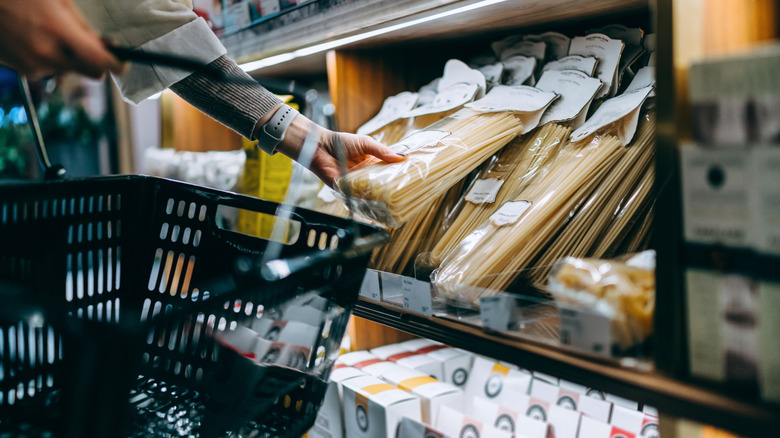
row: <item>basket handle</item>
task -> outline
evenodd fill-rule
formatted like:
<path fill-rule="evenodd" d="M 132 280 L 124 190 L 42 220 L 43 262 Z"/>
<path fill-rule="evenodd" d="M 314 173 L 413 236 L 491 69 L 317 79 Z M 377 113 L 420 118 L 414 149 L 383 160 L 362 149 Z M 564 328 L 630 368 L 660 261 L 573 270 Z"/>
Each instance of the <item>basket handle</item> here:
<path fill-rule="evenodd" d="M 18 81 L 29 125 L 32 131 L 37 155 L 44 170 L 44 180 L 54 180 L 63 179 L 66 174 L 66 169 L 60 164 L 51 165 L 43 138 L 37 114 L 30 90 L 28 81 L 25 75 L 19 74 Z"/>

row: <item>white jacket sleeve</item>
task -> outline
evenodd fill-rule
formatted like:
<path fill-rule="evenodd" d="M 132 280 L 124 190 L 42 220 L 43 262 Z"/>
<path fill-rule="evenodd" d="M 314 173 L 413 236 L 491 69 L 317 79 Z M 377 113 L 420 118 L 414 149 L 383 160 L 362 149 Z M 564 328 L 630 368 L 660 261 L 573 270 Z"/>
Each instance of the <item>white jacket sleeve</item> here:
<path fill-rule="evenodd" d="M 210 63 L 226 53 L 227 51 L 202 18 L 198 18 L 192 10 L 191 0 L 74 0 L 87 19 L 100 33 L 118 44 L 151 52 L 175 54 Z M 133 103 L 138 103 L 150 96 L 167 88 L 193 72 L 184 70 L 132 63 L 125 74 L 113 77 L 124 98 Z"/>

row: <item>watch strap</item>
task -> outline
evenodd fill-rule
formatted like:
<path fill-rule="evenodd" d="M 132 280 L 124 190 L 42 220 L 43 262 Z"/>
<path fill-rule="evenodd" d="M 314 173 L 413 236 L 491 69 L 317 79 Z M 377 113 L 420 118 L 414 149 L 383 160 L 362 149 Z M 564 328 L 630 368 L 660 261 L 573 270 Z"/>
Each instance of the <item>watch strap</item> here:
<path fill-rule="evenodd" d="M 278 144 L 284 139 L 285 133 L 295 117 L 299 112 L 288 105 L 283 104 L 275 113 L 269 121 L 261 127 L 257 140 L 258 140 L 257 147 L 271 155 L 275 154 Z"/>

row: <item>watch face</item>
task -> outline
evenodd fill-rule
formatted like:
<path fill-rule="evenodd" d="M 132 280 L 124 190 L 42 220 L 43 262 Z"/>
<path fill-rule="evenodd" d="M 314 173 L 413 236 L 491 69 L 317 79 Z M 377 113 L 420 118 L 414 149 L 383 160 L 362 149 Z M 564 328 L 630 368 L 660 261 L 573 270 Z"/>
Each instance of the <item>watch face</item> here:
<path fill-rule="evenodd" d="M 485 393 L 488 398 L 494 398 L 499 395 L 502 389 L 503 381 L 501 374 L 492 374 L 488 379 L 485 385 Z"/>
<path fill-rule="evenodd" d="M 571 396 L 566 395 L 562 397 L 557 401 L 557 405 L 563 407 L 563 408 L 576 411 L 577 407 L 576 402 Z"/>
<path fill-rule="evenodd" d="M 473 425 L 469 424 L 462 428 L 460 435 L 460 438 L 479 438 L 479 432 L 477 428 Z"/>
<path fill-rule="evenodd" d="M 453 372 L 452 377 L 452 381 L 454 385 L 458 386 L 462 386 L 465 384 L 468 377 L 468 372 L 462 368 L 458 368 Z"/>
<path fill-rule="evenodd" d="M 506 414 L 502 414 L 495 420 L 495 427 L 500 430 L 504 431 L 513 432 L 515 431 L 515 426 L 514 421 L 512 417 Z"/>
<path fill-rule="evenodd" d="M 547 417 L 545 409 L 539 405 L 533 405 L 528 408 L 526 414 L 527 416 L 541 421 L 547 421 Z"/>
<path fill-rule="evenodd" d="M 660 436 L 658 425 L 654 423 L 648 423 L 642 428 L 640 436 L 643 438 L 659 438 Z"/>
<path fill-rule="evenodd" d="M 361 404 L 356 407 L 356 420 L 357 424 L 361 431 L 367 432 L 369 424 L 368 423 L 368 417 L 367 413 L 365 409 Z"/>

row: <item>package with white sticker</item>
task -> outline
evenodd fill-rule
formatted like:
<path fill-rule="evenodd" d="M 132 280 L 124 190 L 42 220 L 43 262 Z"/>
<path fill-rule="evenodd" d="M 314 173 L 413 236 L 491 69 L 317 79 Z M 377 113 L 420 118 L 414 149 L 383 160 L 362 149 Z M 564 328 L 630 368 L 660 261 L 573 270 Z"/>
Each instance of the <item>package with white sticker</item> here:
<path fill-rule="evenodd" d="M 491 44 L 494 51 L 502 60 L 518 55 L 526 56 L 535 58 L 539 62 L 544 61 L 546 52 L 546 43 L 542 41 L 525 40 L 523 36 L 514 36 Z"/>
<path fill-rule="evenodd" d="M 537 66 L 537 62 L 536 58 L 519 55 L 518 55 L 502 60 L 503 72 L 501 83 L 508 85 L 517 85 L 532 84 L 534 76 Z"/>
<path fill-rule="evenodd" d="M 556 93 L 559 97 L 545 112 L 540 122 L 542 125 L 553 122 L 575 121 L 579 115 L 583 115 L 583 119 L 598 91 L 602 87 L 602 83 L 599 79 L 593 78 L 577 70 L 550 70 L 543 73 L 537 84 L 537 88 L 547 91 Z M 575 129 L 582 124 L 572 123 L 571 127 Z"/>
<path fill-rule="evenodd" d="M 309 431 L 309 436 L 320 438 L 339 438 L 344 437 L 343 418 L 342 406 L 343 382 L 349 379 L 366 375 L 362 371 L 351 367 L 344 367 L 336 368 L 335 366 L 329 378 L 328 385 L 322 406 L 319 410 L 313 428 Z"/>
<path fill-rule="evenodd" d="M 438 266 L 465 238 L 482 224 L 512 196 L 544 174 L 546 165 L 556 154 L 559 147 L 564 143 L 570 132 L 568 128 L 555 124 L 547 124 L 532 134 L 516 138 L 484 165 L 472 186 L 466 191 L 467 195 L 461 199 L 454 209 L 455 213 L 453 218 L 449 220 L 449 226 L 431 252 L 430 259 L 433 265 Z M 495 201 L 490 202 L 495 195 Z"/>
<path fill-rule="evenodd" d="M 446 348 L 427 353 L 427 356 L 437 361 L 441 364 L 442 372 L 442 381 L 449 383 L 457 387 L 464 388 L 468 381 L 474 359 L 474 355 L 464 350 L 453 348 Z"/>
<path fill-rule="evenodd" d="M 499 227 L 513 224 L 517 222 L 520 218 L 532 205 L 532 203 L 528 201 L 511 201 L 503 204 L 494 214 L 490 216 L 490 221 L 495 225 Z"/>
<path fill-rule="evenodd" d="M 486 92 L 490 90 L 493 86 L 498 85 L 501 81 L 504 71 L 504 64 L 500 62 L 497 62 L 492 64 L 486 65 L 476 69 L 484 75 L 487 85 Z"/>
<path fill-rule="evenodd" d="M 528 396 L 519 396 L 516 401 L 510 406 L 502 406 L 484 399 L 472 400 L 467 410 L 472 415 L 478 420 L 486 424 L 491 425 L 497 429 L 517 435 L 525 436 L 521 431 L 517 429 L 517 421 L 520 416 L 523 415 L 527 407 L 528 400 Z"/>
<path fill-rule="evenodd" d="M 421 87 L 417 92 L 418 96 L 417 103 L 415 108 L 427 105 L 431 103 L 434 99 L 437 93 L 439 83 L 442 78 L 436 78 L 429 83 Z"/>
<path fill-rule="evenodd" d="M 467 175 L 518 135 L 536 126 L 543 110 L 552 100 L 555 95 L 537 90 L 511 91 L 516 96 L 525 96 L 518 109 L 508 108 L 504 110 L 483 108 L 483 104 L 478 105 L 479 110 L 464 109 L 414 134 L 415 139 L 422 138 L 426 140 L 412 144 L 409 140 L 396 148 L 405 154 L 406 160 L 390 163 L 373 158 L 357 165 L 337 182 L 342 193 L 350 187 L 354 209 L 393 228 L 398 228 L 419 213 L 430 207 L 431 200 L 443 198 L 451 188 L 461 182 Z M 488 103 L 495 101 L 495 94 L 502 94 L 501 89 L 514 87 L 495 86 L 485 98 Z"/>
<path fill-rule="evenodd" d="M 502 364 L 477 356 L 474 360 L 466 388 L 466 396 L 470 399 L 477 397 L 490 400 L 500 405 L 512 406 L 518 396 L 527 394 L 532 378 L 530 373 L 514 369 Z"/>
<path fill-rule="evenodd" d="M 371 119 L 357 129 L 357 133 L 363 135 L 372 135 L 391 123 L 403 118 L 407 117 L 408 113 L 415 108 L 418 98 L 418 94 L 410 92 L 403 92 L 396 95 L 386 98 L 379 112 Z"/>
<path fill-rule="evenodd" d="M 421 403 L 419 398 L 408 392 L 400 389 L 373 376 L 362 376 L 343 381 L 343 393 L 342 408 L 344 416 L 344 427 L 347 437 L 373 438 L 378 437 L 391 437 L 395 435 L 402 418 L 407 417 L 421 421 Z"/>
<path fill-rule="evenodd" d="M 384 375 L 406 369 L 400 365 L 399 365 L 394 362 L 386 361 L 379 361 L 381 362 L 372 363 L 365 365 L 361 365 L 359 369 L 366 374 L 374 376 L 383 379 Z"/>
<path fill-rule="evenodd" d="M 631 82 L 626 89 L 626 92 L 640 89 L 651 86 L 655 87 L 656 82 L 655 71 L 655 67 L 644 67 L 639 69 L 634 77 Z M 652 90 L 648 97 L 654 97 L 656 91 Z"/>
<path fill-rule="evenodd" d="M 624 43 L 619 40 L 610 38 L 603 34 L 596 33 L 581 37 L 575 37 L 571 42 L 569 55 L 594 56 L 599 60 L 596 75 L 605 85 L 598 94 L 597 98 L 607 97 L 614 95 L 617 90 L 618 83 L 617 82 L 618 68 L 624 47 Z"/>
<path fill-rule="evenodd" d="M 451 437 L 472 438 L 486 437 L 505 438 L 511 438 L 514 436 L 512 433 L 500 430 L 471 416 L 465 414 L 459 410 L 452 409 L 447 407 L 442 407 L 439 413 L 437 421 L 435 425 L 436 429 L 441 431 Z"/>
<path fill-rule="evenodd" d="M 611 24 L 598 29 L 589 30 L 589 33 L 600 33 L 624 42 L 626 46 L 622 55 L 619 70 L 620 74 L 640 59 L 645 50 L 644 44 L 645 32 L 640 28 L 630 28 L 626 26 L 618 24 Z"/>
<path fill-rule="evenodd" d="M 464 399 L 464 394 L 462 390 L 452 385 L 439 381 L 432 377 L 423 373 L 413 370 L 403 370 L 397 372 L 385 374 L 383 378 L 388 382 L 414 394 L 420 398 L 422 411 L 422 421 L 428 424 L 436 424 L 437 415 L 443 405 L 459 411 L 463 409 Z"/>
<path fill-rule="evenodd" d="M 485 77 L 480 71 L 471 68 L 460 60 L 452 59 L 445 64 L 443 75 L 436 85 L 436 94 L 432 101 L 416 108 L 409 112 L 407 116 L 414 118 L 414 129 L 421 129 L 451 114 L 459 109 L 466 103 L 484 96 L 487 86 Z"/>
<path fill-rule="evenodd" d="M 542 72 L 550 70 L 574 70 L 582 72 L 592 77 L 595 74 L 598 63 L 598 59 L 593 56 L 569 55 L 555 61 L 547 62 L 542 68 Z"/>
<path fill-rule="evenodd" d="M 571 39 L 566 35 L 556 32 L 546 32 L 538 35 L 528 35 L 524 36 L 524 40 L 535 41 L 541 41 L 546 43 L 546 53 L 545 60 L 552 61 L 568 56 Z"/>
<path fill-rule="evenodd" d="M 584 140 L 598 133 L 615 133 L 624 145 L 628 145 L 632 140 L 637 129 L 640 113 L 643 104 L 653 89 L 652 85 L 647 87 L 626 92 L 604 102 L 584 124 L 572 133 L 571 141 L 576 143 Z"/>
<path fill-rule="evenodd" d="M 522 134 L 529 132 L 537 126 L 543 113 L 558 96 L 554 93 L 545 91 L 529 86 L 508 86 L 503 85 L 495 87 L 483 98 L 464 106 L 478 113 L 484 113 L 509 112 L 514 114 L 522 121 L 523 127 Z"/>
<path fill-rule="evenodd" d="M 409 418 L 403 418 L 399 426 L 398 432 L 396 438 L 459 438 L 456 436 L 451 436 L 425 423 Z"/>

